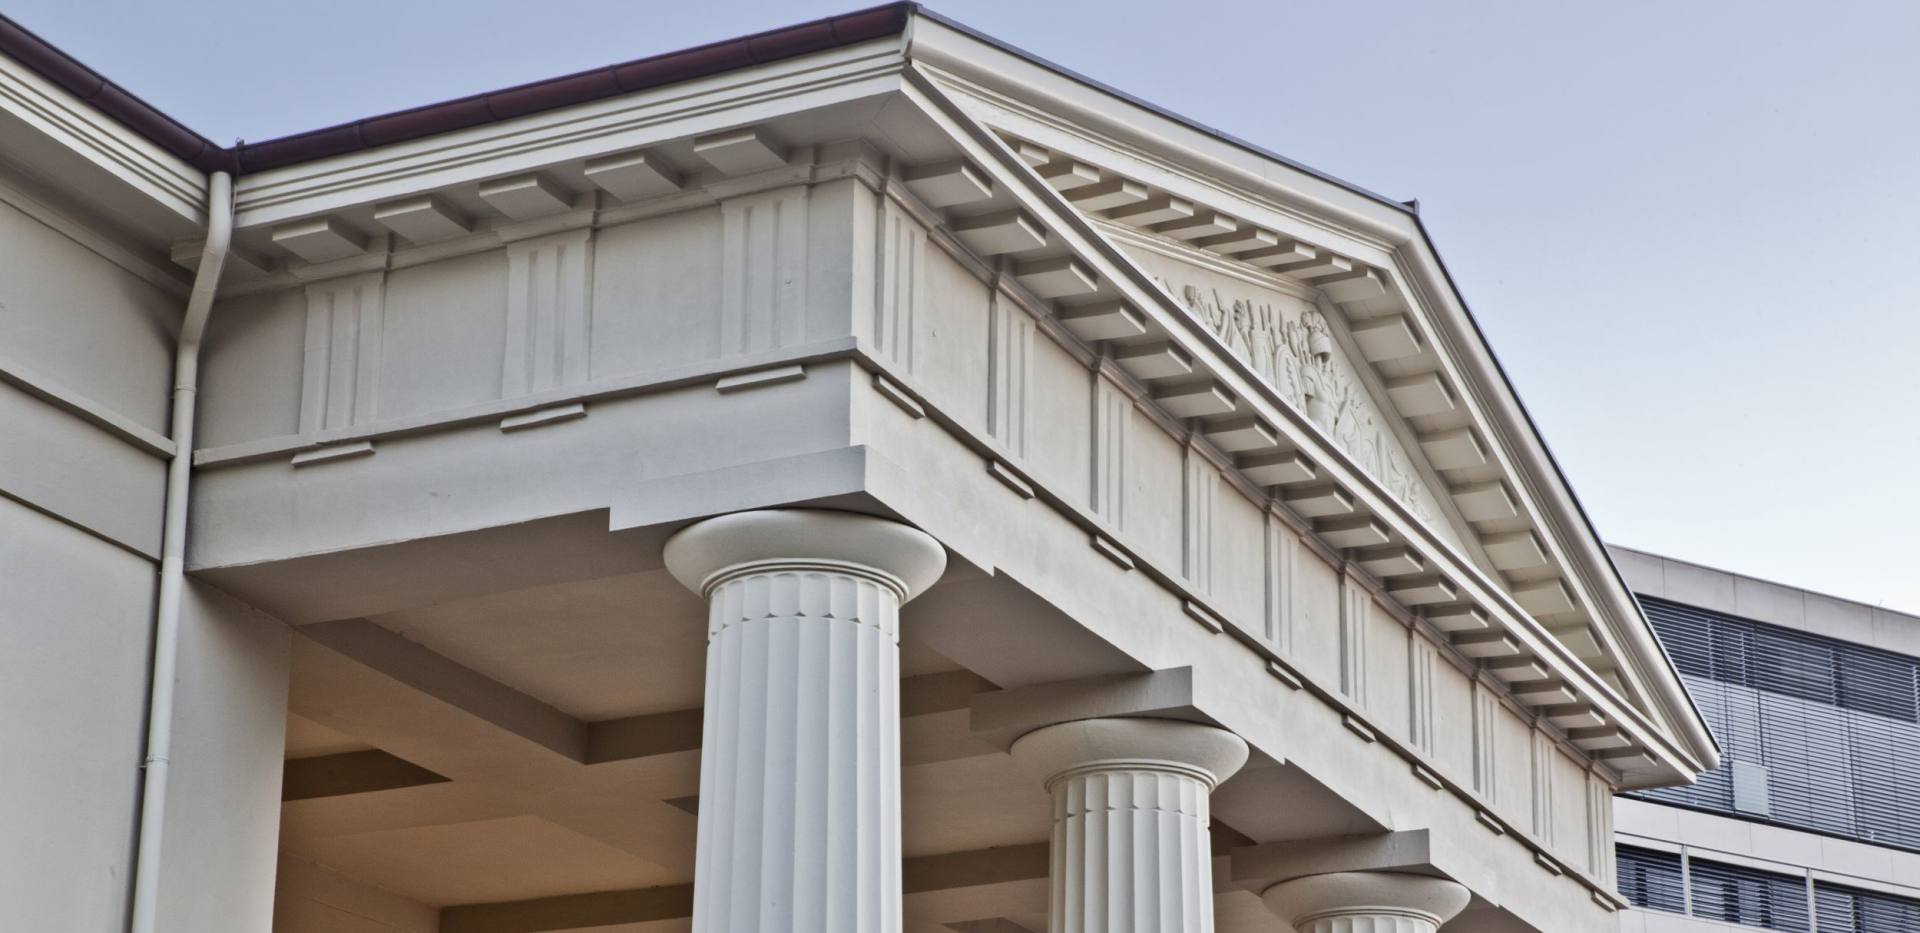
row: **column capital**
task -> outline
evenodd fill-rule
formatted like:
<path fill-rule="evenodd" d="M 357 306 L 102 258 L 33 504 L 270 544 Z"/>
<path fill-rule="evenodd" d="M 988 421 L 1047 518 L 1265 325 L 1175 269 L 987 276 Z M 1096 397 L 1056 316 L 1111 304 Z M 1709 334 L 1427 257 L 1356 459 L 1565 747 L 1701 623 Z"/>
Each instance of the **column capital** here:
<path fill-rule="evenodd" d="M 945 567 L 945 551 L 934 539 L 910 527 L 870 516 L 822 510 L 747 511 L 702 521 L 677 533 L 665 545 L 665 564 L 676 579 L 708 600 L 708 644 L 692 929 L 697 933 L 759 933 L 770 930 L 846 933 L 898 933 L 902 928 L 900 796 L 899 606 L 934 582 Z"/>
<path fill-rule="evenodd" d="M 1103 718 L 1071 721 L 1039 728 L 1014 742 L 1010 752 L 1021 766 L 1042 776 L 1053 801 L 1049 933 L 1213 933 L 1214 925 L 1209 827 L 1211 790 L 1245 763 L 1249 751 L 1244 741 L 1229 731 L 1193 722 L 1139 718 Z"/>
<path fill-rule="evenodd" d="M 814 509 L 742 511 L 700 521 L 674 534 L 665 545 L 664 558 L 667 569 L 682 585 L 705 596 L 724 578 L 761 568 L 822 566 L 862 572 L 878 577 L 895 590 L 902 602 L 917 596 L 939 578 L 947 562 L 944 548 L 931 536 L 901 523 L 857 513 Z"/>
<path fill-rule="evenodd" d="M 1460 884 L 1442 878 L 1398 872 L 1336 872 L 1293 879 L 1269 887 L 1261 896 L 1270 910 L 1304 933 L 1338 929 L 1364 929 L 1429 933 L 1464 910 L 1471 898 L 1470 892 Z M 1371 926 L 1323 924 L 1319 921 L 1371 921 Z"/>
<path fill-rule="evenodd" d="M 1192 722 L 1146 718 L 1099 718 L 1058 723 L 1028 733 L 1015 741 L 1009 753 L 1023 765 L 1042 775 L 1049 786 L 1064 776 L 1089 771 L 1137 769 L 1182 771 L 1203 782 L 1209 791 L 1240 769 L 1250 753 L 1244 739 L 1224 729 Z"/>

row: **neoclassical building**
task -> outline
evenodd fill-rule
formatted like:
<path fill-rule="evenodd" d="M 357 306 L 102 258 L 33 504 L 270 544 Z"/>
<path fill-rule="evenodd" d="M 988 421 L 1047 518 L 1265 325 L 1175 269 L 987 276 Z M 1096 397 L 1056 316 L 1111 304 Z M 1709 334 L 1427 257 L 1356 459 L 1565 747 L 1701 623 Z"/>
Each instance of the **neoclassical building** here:
<path fill-rule="evenodd" d="M 1684 784 L 1718 765 L 1718 750 L 1453 285 L 1411 205 L 1372 194 L 1079 76 L 912 5 L 893 5 L 265 142 L 218 147 L 13 24 L 0 21 L 0 753 L 0 913 L 18 930 L 327 933 L 1103 931 L 1615 931 L 1614 793 Z"/>

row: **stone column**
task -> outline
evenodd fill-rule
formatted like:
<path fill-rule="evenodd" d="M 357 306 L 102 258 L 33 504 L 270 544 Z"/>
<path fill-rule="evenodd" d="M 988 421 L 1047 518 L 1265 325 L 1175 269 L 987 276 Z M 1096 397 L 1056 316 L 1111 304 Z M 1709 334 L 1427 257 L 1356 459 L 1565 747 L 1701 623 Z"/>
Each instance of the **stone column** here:
<path fill-rule="evenodd" d="M 898 607 L 933 583 L 945 567 L 945 552 L 934 539 L 905 525 L 857 514 L 811 510 L 742 512 L 696 523 L 667 541 L 664 561 L 677 580 L 709 599 L 709 630 L 693 921 L 694 933 L 897 933 L 901 928 Z"/>
<path fill-rule="evenodd" d="M 1016 740 L 1010 753 L 1026 767 L 1044 776 L 1053 806 L 1050 879 L 1050 933 L 1210 933 L 1213 928 L 1213 893 L 1209 831 L 1209 793 L 1244 764 L 1249 751 L 1243 740 L 1228 731 L 1195 723 L 1139 718 L 1113 718 L 1070 722 L 1041 728 Z"/>
<path fill-rule="evenodd" d="M 1437 928 L 1461 912 L 1469 902 L 1470 892 L 1458 883 L 1430 876 L 1389 872 L 1339 872 L 1292 879 L 1269 887 L 1261 896 L 1269 908 L 1301 933 L 1436 933 Z"/>

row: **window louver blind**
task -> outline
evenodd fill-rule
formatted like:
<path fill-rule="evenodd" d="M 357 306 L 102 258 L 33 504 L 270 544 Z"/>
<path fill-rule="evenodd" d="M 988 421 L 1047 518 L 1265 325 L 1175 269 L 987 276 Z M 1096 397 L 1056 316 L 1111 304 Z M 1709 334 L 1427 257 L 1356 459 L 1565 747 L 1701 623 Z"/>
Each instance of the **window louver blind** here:
<path fill-rule="evenodd" d="M 1639 792 L 1634 796 L 1717 811 L 1886 845 L 1920 849 L 1920 660 L 1657 599 L 1642 598 L 1642 605 L 1723 749 L 1723 764 L 1691 786 Z"/>
<path fill-rule="evenodd" d="M 1816 883 L 1817 933 L 1913 933 L 1920 930 L 1920 901 L 1835 885 Z"/>
<path fill-rule="evenodd" d="M 1742 867 L 1695 859 L 1690 861 L 1692 913 L 1695 917 L 1718 920 L 1790 933 L 1809 933 L 1809 907 L 1805 879 Z"/>
<path fill-rule="evenodd" d="M 1627 846 L 1617 846 L 1617 881 L 1619 892 L 1637 907 L 1679 913 L 1685 913 L 1685 897 L 1681 857 L 1675 854 Z"/>

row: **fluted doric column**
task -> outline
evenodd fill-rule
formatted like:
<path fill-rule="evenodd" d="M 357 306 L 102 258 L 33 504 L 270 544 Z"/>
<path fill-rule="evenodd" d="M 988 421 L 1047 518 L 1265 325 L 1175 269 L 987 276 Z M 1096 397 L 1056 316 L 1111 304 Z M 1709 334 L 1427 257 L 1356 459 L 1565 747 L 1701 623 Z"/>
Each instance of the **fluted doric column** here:
<path fill-rule="evenodd" d="M 1463 910 L 1471 898 L 1467 888 L 1454 882 L 1429 876 L 1390 872 L 1339 872 L 1292 879 L 1270 887 L 1261 895 L 1267 906 L 1301 933 L 1432 933 Z"/>
<path fill-rule="evenodd" d="M 1010 748 L 1014 758 L 1043 776 L 1053 802 L 1049 933 L 1211 933 L 1213 921 L 1209 794 L 1244 764 L 1249 750 L 1241 738 L 1219 728 L 1170 720 L 1114 718 L 1078 721 L 1049 726 L 1023 736 Z"/>
<path fill-rule="evenodd" d="M 703 521 L 678 533 L 666 543 L 665 562 L 677 580 L 709 599 L 709 631 L 693 922 L 694 933 L 897 933 L 901 928 L 898 607 L 933 583 L 945 567 L 945 552 L 934 539 L 905 525 L 853 513 L 784 510 L 740 513 Z"/>

